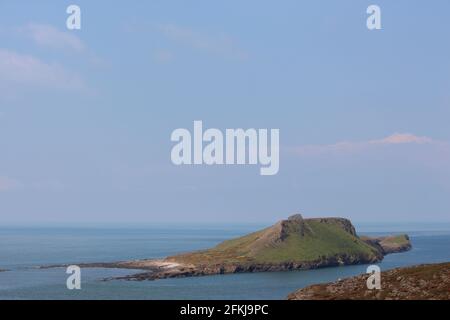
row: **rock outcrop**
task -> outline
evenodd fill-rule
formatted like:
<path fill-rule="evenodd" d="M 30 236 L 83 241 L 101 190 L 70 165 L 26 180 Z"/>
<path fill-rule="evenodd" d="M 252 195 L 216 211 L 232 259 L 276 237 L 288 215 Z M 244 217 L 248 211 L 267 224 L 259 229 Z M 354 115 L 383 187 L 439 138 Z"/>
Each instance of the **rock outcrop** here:
<path fill-rule="evenodd" d="M 384 255 L 394 253 L 402 252 L 410 250 L 412 246 L 408 235 L 404 234 L 400 234 L 402 235 L 388 236 L 372 238 L 366 237 L 361 237 L 361 239 L 370 245 L 377 248 Z"/>

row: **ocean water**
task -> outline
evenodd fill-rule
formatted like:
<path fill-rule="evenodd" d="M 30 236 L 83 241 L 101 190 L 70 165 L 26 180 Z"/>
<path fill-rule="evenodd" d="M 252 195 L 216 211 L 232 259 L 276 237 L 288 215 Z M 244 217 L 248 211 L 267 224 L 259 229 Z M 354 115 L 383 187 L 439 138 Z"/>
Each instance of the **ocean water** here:
<path fill-rule="evenodd" d="M 0 299 L 196 299 L 285 299 L 290 292 L 312 284 L 331 281 L 365 272 L 368 265 L 349 266 L 302 271 L 238 274 L 139 282 L 118 280 L 112 281 L 101 281 L 106 277 L 125 275 L 140 271 L 134 270 L 82 268 L 82 290 L 67 290 L 66 285 L 67 275 L 64 268 L 44 269 L 36 268 L 43 265 L 70 263 L 101 262 L 148 258 L 158 258 L 186 251 L 208 248 L 224 240 L 256 230 L 256 226 L 240 226 L 218 227 L 211 226 L 201 228 L 174 227 L 122 228 L 0 228 L 0 269 L 7 269 L 7 272 L 0 272 Z M 415 226 L 394 226 L 369 226 L 358 229 L 361 234 L 373 235 L 406 232 L 410 235 L 414 249 L 408 252 L 389 255 L 379 264 L 382 270 L 423 263 L 429 263 L 450 261 L 450 226 L 438 225 L 433 227 Z"/>

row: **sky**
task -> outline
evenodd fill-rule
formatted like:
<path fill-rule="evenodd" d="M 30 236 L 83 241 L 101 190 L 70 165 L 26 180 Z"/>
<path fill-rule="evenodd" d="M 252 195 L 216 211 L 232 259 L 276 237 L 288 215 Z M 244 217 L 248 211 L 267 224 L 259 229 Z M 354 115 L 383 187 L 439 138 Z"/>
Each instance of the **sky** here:
<path fill-rule="evenodd" d="M 450 2 L 443 0 L 432 1 L 295 1 L 237 1 L 49 1 L 32 2 L 0 0 L 0 224 L 83 224 L 87 225 L 177 223 L 252 223 L 273 222 L 299 212 L 306 217 L 341 216 L 360 222 L 450 222 L 450 27 Z M 170 160 L 172 131 L 178 128 L 192 129 L 194 120 L 202 120 L 205 128 L 274 128 L 280 130 L 280 172 L 273 176 L 260 176 L 258 166 L 174 166 Z M 366 8 L 375 3 L 381 8 L 382 30 L 368 30 Z M 68 30 L 66 9 L 71 3 L 81 7 L 81 30 Z"/>

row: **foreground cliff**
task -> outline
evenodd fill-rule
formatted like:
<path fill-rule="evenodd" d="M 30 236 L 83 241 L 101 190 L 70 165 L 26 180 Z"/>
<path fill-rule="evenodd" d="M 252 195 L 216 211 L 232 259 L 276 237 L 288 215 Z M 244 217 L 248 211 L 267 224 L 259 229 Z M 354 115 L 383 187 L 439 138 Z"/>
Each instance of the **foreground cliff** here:
<path fill-rule="evenodd" d="M 346 279 L 333 283 L 314 285 L 297 291 L 289 295 L 287 299 L 294 300 L 400 300 L 450 300 L 450 263 L 442 263 L 444 264 L 421 265 L 412 267 L 395 269 L 381 273 L 381 290 L 368 290 L 366 285 L 367 275 L 362 275 Z"/>
<path fill-rule="evenodd" d="M 166 278 L 197 276 L 232 273 L 274 271 L 280 271 L 318 268 L 343 265 L 364 264 L 378 262 L 388 253 L 408 250 L 411 246 L 407 236 L 402 236 L 379 238 L 361 238 L 357 235 L 354 227 L 349 220 L 342 218 L 325 218 L 305 219 L 300 215 L 294 215 L 267 228 L 242 237 L 226 241 L 211 249 L 177 255 L 158 260 L 143 260 L 112 263 L 90 264 L 84 266 L 141 269 L 148 270 L 142 273 L 125 277 L 121 279 L 136 280 L 150 280 Z"/>

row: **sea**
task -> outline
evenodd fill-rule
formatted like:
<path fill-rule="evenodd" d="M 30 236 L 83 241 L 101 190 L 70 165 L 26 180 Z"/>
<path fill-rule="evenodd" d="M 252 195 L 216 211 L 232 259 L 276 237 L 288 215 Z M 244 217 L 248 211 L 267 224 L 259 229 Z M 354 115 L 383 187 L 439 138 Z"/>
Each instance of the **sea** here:
<path fill-rule="evenodd" d="M 235 274 L 188 278 L 168 279 L 153 281 L 128 281 L 122 280 L 102 281 L 106 278 L 127 275 L 141 271 L 139 270 L 92 268 L 81 268 L 81 290 L 68 290 L 66 284 L 68 276 L 65 268 L 42 269 L 38 267 L 56 264 L 73 264 L 95 262 L 106 262 L 150 258 L 159 258 L 183 252 L 209 248 L 225 240 L 257 230 L 262 226 L 256 225 L 237 225 L 219 226 L 210 225 L 201 227 L 183 226 L 107 227 L 79 227 L 75 228 L 59 227 L 0 227 L 0 269 L 6 269 L 6 272 L 0 272 L 0 300 L 43 299 L 61 299 L 65 300 L 80 299 L 146 299 L 151 300 L 170 299 L 181 300 L 192 299 L 205 300 L 212 299 L 235 300 L 272 300 L 285 299 L 289 293 L 309 285 L 333 281 L 367 272 L 368 265 L 345 266 L 301 271 Z M 373 236 L 402 233 L 408 233 L 412 241 L 413 249 L 407 252 L 388 255 L 378 266 L 383 270 L 425 263 L 450 262 L 450 224 L 408 225 L 377 224 L 356 226 L 360 234 Z"/>

